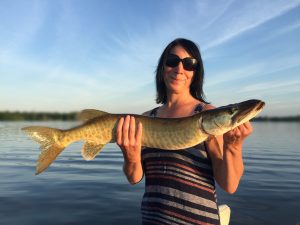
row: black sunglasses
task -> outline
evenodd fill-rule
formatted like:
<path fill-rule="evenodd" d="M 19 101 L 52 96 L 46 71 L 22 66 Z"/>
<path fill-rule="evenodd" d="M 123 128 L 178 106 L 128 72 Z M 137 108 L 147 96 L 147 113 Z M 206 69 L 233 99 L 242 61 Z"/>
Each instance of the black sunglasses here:
<path fill-rule="evenodd" d="M 183 66 L 184 69 L 188 71 L 194 71 L 196 69 L 197 61 L 196 59 L 191 57 L 187 57 L 183 59 L 179 58 L 177 55 L 171 54 L 167 57 L 165 64 L 166 66 L 174 68 L 174 67 L 178 66 L 179 63 L 182 62 Z"/>

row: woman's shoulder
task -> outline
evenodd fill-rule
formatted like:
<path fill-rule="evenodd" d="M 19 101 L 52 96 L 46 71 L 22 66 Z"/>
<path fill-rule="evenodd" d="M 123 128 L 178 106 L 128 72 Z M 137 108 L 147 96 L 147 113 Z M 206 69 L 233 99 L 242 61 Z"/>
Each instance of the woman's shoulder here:
<path fill-rule="evenodd" d="M 155 107 L 157 108 L 154 108 L 143 113 L 141 114 L 144 116 L 151 116 L 155 115 L 157 110 L 159 107 Z"/>
<path fill-rule="evenodd" d="M 150 116 L 152 111 L 154 110 L 152 109 L 148 111 L 142 113 L 143 116 Z"/>
<path fill-rule="evenodd" d="M 208 104 L 203 104 L 203 111 L 208 110 L 215 109 L 216 107 L 214 105 Z"/>

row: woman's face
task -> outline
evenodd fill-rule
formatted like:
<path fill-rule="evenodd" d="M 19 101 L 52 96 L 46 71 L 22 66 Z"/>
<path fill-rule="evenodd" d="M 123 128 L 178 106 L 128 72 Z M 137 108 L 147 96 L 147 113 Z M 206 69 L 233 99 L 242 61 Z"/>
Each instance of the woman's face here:
<path fill-rule="evenodd" d="M 193 76 L 194 72 L 195 71 L 189 71 L 184 69 L 182 62 L 178 62 L 180 63 L 178 65 L 174 67 L 170 67 L 166 65 L 164 67 L 164 72 L 163 76 L 165 84 L 169 93 L 174 93 L 179 94 L 183 92 L 189 91 Z M 171 49 L 170 54 L 176 55 L 180 58 L 183 59 L 187 57 L 191 57 L 193 56 L 189 55 L 183 47 L 179 45 L 177 45 Z"/>

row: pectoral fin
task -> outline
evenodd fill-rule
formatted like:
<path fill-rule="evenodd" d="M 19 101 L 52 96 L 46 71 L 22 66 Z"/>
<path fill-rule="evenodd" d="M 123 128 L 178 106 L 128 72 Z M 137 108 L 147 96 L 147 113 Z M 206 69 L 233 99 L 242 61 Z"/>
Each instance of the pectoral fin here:
<path fill-rule="evenodd" d="M 85 142 L 85 143 L 82 149 L 81 153 L 82 155 L 85 160 L 90 160 L 94 159 L 99 152 L 100 152 L 104 145 L 105 144 L 99 144 L 91 142 Z"/>
<path fill-rule="evenodd" d="M 86 109 L 82 111 L 78 114 L 78 119 L 82 121 L 85 121 L 98 117 L 108 114 L 108 113 L 103 111 L 92 109 Z"/>

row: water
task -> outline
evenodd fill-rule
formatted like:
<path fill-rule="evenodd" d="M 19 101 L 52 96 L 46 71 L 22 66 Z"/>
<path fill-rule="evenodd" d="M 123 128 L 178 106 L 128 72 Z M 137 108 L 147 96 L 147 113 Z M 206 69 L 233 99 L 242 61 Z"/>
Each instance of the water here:
<path fill-rule="evenodd" d="M 122 154 L 115 144 L 108 144 L 95 160 L 87 162 L 83 160 L 80 154 L 82 143 L 76 143 L 67 148 L 51 166 L 44 173 L 34 176 L 36 160 L 39 152 L 37 144 L 29 139 L 20 131 L 21 127 L 32 125 L 40 125 L 64 128 L 75 126 L 75 122 L 0 122 L 0 224 L 11 225 L 30 225 L 95 224 L 141 224 L 140 203 L 143 193 L 144 185 L 143 181 L 133 186 L 128 183 L 122 172 Z M 225 203 L 229 205 L 232 211 L 230 224 L 296 224 L 300 222 L 300 123 L 272 122 L 253 123 L 254 133 L 249 137 L 244 146 L 244 156 L 245 172 L 237 192 L 233 195 L 226 194 L 218 188 L 219 204 Z"/>

